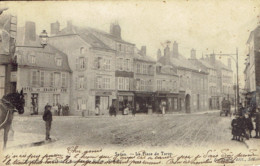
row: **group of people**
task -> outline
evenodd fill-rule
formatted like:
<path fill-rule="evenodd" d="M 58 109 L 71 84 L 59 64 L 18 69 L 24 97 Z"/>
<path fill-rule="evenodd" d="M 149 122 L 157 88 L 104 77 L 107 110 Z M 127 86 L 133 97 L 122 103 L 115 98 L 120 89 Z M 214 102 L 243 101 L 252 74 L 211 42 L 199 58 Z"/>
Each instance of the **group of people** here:
<path fill-rule="evenodd" d="M 65 116 L 69 114 L 69 108 L 68 104 L 64 105 L 62 105 L 58 103 L 57 104 L 53 103 L 53 106 L 51 108 L 53 113 L 55 113 L 55 115 L 62 116 L 60 115 Z M 47 102 L 46 106 L 49 105 Z"/>
<path fill-rule="evenodd" d="M 260 107 L 256 109 L 256 110 L 254 113 L 246 111 L 248 110 L 240 105 L 240 110 L 239 108 L 238 113 L 235 114 L 235 118 L 233 119 L 231 123 L 232 129 L 232 133 L 233 137 L 232 140 L 236 140 L 241 141 L 245 138 L 247 139 L 252 138 L 252 132 L 254 129 L 256 134 L 255 134 L 254 138 L 259 138 L 260 136 L 259 134 L 260 130 Z"/>

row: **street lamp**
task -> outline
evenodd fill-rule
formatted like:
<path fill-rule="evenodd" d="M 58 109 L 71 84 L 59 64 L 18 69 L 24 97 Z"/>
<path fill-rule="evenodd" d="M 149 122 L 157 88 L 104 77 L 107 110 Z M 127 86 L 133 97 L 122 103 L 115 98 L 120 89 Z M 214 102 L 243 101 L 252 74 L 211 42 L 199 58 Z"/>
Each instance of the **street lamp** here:
<path fill-rule="evenodd" d="M 46 31 L 47 30 L 43 30 L 39 37 L 40 37 L 41 41 L 41 44 L 43 48 L 47 45 L 48 39 L 48 35 Z"/>
<path fill-rule="evenodd" d="M 231 57 L 235 62 L 236 64 L 236 104 L 237 102 L 235 109 L 235 113 L 237 112 L 239 108 L 238 109 L 240 99 L 239 98 L 239 91 L 238 76 L 238 48 L 236 48 L 236 54 L 214 54 L 216 55 L 223 56 L 227 56 Z M 235 55 L 236 55 L 236 59 L 232 56 Z"/>

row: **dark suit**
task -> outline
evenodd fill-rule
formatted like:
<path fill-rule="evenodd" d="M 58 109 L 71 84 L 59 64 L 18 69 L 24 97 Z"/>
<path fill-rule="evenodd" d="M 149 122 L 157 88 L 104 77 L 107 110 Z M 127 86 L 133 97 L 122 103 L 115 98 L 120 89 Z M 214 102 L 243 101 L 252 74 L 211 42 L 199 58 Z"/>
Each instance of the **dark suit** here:
<path fill-rule="evenodd" d="M 46 140 L 50 139 L 50 134 L 52 119 L 52 114 L 50 110 L 46 109 L 45 110 L 43 116 L 43 120 L 45 121 L 46 129 Z"/>

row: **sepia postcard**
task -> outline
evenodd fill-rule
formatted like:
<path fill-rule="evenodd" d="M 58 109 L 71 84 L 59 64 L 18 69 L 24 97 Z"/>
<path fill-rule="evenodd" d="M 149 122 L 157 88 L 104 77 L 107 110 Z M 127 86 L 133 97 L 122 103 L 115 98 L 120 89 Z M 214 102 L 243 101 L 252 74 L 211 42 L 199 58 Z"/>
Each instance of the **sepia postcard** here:
<path fill-rule="evenodd" d="M 25 166 L 47 165 L 52 166 L 121 165 L 131 166 L 144 165 L 260 165 L 260 11 L 260 2 L 256 0 L 215 0 L 209 1 L 205 0 L 191 1 L 187 0 L 137 1 L 109 1 L 10 1 L 0 2 L 0 165 Z"/>

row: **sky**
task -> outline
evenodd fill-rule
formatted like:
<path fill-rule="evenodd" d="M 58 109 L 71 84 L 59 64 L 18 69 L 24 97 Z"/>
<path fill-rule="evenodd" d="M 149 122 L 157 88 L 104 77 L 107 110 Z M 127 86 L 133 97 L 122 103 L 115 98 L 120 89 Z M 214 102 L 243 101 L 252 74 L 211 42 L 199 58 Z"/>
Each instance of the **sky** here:
<path fill-rule="evenodd" d="M 122 38 L 127 41 L 135 44 L 140 49 L 142 45 L 146 45 L 148 55 L 156 58 L 157 50 L 165 47 L 166 41 L 171 41 L 170 47 L 172 50 L 172 43 L 176 40 L 179 44 L 179 52 L 186 57 L 190 58 L 190 49 L 195 48 L 198 59 L 202 56 L 213 52 L 218 53 L 236 53 L 236 48 L 238 48 L 239 60 L 239 76 L 242 80 L 247 49 L 246 42 L 252 30 L 259 24 L 260 4 L 257 0 L 215 0 L 209 1 L 203 0 L 191 1 L 187 0 L 179 1 L 175 0 L 169 1 L 99 1 L 55 2 L 51 1 L 45 2 L 0 2 L 0 7 L 10 7 L 6 12 L 18 16 L 18 26 L 23 26 L 25 21 L 35 21 L 38 34 L 45 28 L 50 33 L 50 23 L 54 22 L 58 20 L 61 24 L 61 28 L 65 28 L 67 20 L 72 20 L 73 24 L 78 26 L 95 28 L 109 32 L 110 24 L 116 21 L 120 24 L 122 33 Z M 222 57 L 221 59 L 226 65 L 227 57 Z M 233 60 L 232 65 L 235 72 L 235 65 Z"/>

